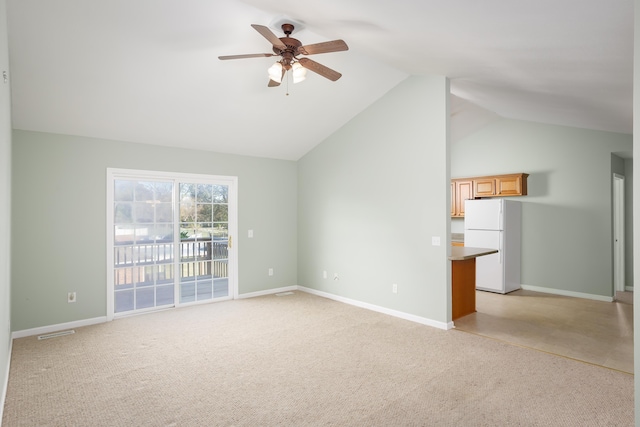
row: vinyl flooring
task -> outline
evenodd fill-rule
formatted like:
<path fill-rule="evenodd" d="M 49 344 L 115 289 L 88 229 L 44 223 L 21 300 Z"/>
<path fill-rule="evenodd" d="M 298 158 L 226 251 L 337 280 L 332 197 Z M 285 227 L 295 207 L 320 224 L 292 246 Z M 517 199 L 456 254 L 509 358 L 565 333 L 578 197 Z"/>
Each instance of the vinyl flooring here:
<path fill-rule="evenodd" d="M 526 290 L 519 290 L 505 295 L 481 291 L 476 291 L 476 312 L 453 321 L 457 330 L 476 334 L 549 353 L 633 374 L 633 292 L 619 292 L 614 303 L 535 292 Z"/>

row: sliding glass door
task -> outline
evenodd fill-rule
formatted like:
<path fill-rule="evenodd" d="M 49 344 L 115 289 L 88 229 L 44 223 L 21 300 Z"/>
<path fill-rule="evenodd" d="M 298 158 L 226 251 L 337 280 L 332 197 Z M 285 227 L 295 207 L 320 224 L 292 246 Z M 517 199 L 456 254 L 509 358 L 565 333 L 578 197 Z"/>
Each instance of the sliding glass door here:
<path fill-rule="evenodd" d="M 229 242 L 229 208 L 228 199 L 229 189 L 228 185 L 210 184 L 179 183 L 180 249 L 180 303 L 206 300 L 229 296 L 228 252 Z"/>
<path fill-rule="evenodd" d="M 108 311 L 110 317 L 199 302 L 233 298 L 237 293 L 236 279 L 237 265 L 232 239 L 236 229 L 236 178 L 109 169 L 108 174 L 108 232 Z"/>
<path fill-rule="evenodd" d="M 113 183 L 114 195 L 112 204 L 114 212 L 113 241 L 113 250 L 114 300 L 116 313 L 174 304 L 174 255 L 173 182 L 129 179 L 115 179 Z"/>

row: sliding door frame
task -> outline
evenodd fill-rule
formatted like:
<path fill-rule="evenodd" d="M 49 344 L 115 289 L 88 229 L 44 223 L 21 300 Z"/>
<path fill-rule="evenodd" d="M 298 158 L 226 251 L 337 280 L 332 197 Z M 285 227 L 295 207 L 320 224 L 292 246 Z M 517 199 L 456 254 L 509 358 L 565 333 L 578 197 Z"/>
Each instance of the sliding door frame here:
<path fill-rule="evenodd" d="M 226 176 L 172 172 L 107 168 L 106 184 L 107 188 L 106 201 L 106 245 L 107 249 L 106 264 L 106 293 L 107 311 L 106 316 L 108 321 L 113 320 L 116 316 L 114 312 L 115 303 L 114 298 L 114 228 L 114 210 L 113 206 L 114 194 L 114 182 L 118 179 L 144 179 L 166 181 L 174 181 L 174 194 L 180 183 L 198 183 L 215 181 L 228 186 L 228 231 L 229 235 L 228 262 L 229 296 L 225 298 L 204 301 L 201 303 L 208 303 L 228 299 L 238 299 L 238 249 L 237 245 L 238 225 L 238 178 L 234 176 Z M 175 298 L 173 307 L 178 307 L 182 305 L 190 305 L 195 303 L 180 303 L 178 298 Z M 179 222 L 175 222 L 174 236 L 179 234 Z M 135 310 L 130 315 L 139 314 L 147 310 L 143 309 L 139 311 Z M 177 273 L 175 285 L 179 290 L 179 277 Z M 125 316 L 129 313 L 118 313 L 117 317 Z M 176 247 L 181 243 L 179 239 L 175 241 Z M 174 209 L 177 209 L 177 204 L 174 199 Z"/>

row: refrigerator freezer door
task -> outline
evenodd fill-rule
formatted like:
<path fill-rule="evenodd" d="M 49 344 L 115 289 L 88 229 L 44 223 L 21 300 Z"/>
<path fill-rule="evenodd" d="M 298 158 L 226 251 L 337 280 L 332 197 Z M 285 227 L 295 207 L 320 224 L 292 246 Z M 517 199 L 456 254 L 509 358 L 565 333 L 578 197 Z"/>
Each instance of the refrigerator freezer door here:
<path fill-rule="evenodd" d="M 504 280 L 503 247 L 503 231 L 481 230 L 467 230 L 465 233 L 465 246 L 483 248 L 497 249 L 499 253 L 483 256 L 476 258 L 476 288 L 478 289 L 501 293 L 505 293 Z"/>
<path fill-rule="evenodd" d="M 464 224 L 465 230 L 503 230 L 503 224 L 502 217 L 503 209 L 503 199 L 488 199 L 486 200 L 467 200 L 465 203 L 465 217 Z"/>

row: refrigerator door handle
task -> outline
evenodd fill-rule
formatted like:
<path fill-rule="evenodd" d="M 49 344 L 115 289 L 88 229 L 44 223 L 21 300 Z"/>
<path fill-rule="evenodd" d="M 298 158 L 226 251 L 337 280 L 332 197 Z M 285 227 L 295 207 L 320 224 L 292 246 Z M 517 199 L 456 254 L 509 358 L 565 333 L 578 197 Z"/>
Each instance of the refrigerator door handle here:
<path fill-rule="evenodd" d="M 504 240 L 503 231 L 500 231 L 499 238 L 499 249 L 498 247 L 500 258 L 500 264 L 503 264 L 504 253 L 503 248 L 503 242 Z"/>

